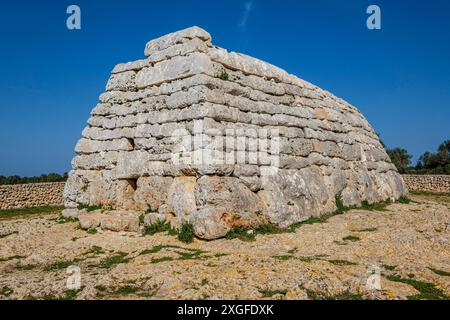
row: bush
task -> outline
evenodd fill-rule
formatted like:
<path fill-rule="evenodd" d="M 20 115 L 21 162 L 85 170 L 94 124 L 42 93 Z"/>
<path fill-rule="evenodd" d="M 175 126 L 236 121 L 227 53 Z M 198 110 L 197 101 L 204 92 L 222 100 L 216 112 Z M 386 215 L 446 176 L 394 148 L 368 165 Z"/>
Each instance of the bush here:
<path fill-rule="evenodd" d="M 178 235 L 178 239 L 183 242 L 186 243 L 190 243 L 193 241 L 194 237 L 194 228 L 192 224 L 188 223 L 183 223 L 183 224 L 180 229 Z"/>

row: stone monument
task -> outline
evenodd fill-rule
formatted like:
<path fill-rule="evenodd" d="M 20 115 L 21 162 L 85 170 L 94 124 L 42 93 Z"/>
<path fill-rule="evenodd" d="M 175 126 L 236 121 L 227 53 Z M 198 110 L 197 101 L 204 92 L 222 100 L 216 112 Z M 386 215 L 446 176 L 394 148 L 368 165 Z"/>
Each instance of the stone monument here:
<path fill-rule="evenodd" d="M 214 46 L 209 33 L 199 27 L 191 27 L 148 42 L 145 48 L 145 59 L 116 65 L 104 91 L 101 95 L 75 148 L 76 154 L 64 192 L 66 215 L 78 216 L 83 228 L 100 227 L 111 230 L 139 231 L 139 216 L 145 213 L 145 224 L 164 221 L 178 229 L 182 223 L 192 223 L 197 237 L 209 239 L 222 237 L 234 227 L 252 228 L 268 223 L 283 227 L 306 219 L 335 211 L 337 197 L 346 205 L 359 205 L 364 201 L 371 203 L 397 199 L 408 192 L 403 181 L 390 160 L 373 128 L 355 107 L 324 90 L 263 61 Z M 78 208 L 100 205 L 104 210 L 89 212 Z"/>

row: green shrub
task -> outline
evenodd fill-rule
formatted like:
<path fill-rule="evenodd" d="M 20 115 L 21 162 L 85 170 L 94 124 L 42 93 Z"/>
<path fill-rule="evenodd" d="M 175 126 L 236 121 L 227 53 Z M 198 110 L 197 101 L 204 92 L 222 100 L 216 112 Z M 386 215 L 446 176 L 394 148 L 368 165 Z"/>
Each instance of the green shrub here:
<path fill-rule="evenodd" d="M 190 243 L 193 241 L 194 237 L 194 228 L 192 224 L 188 223 L 183 223 L 179 231 L 178 235 L 178 239 L 183 242 L 186 243 Z"/>
<path fill-rule="evenodd" d="M 218 78 L 222 80 L 227 81 L 229 80 L 229 76 L 227 72 L 226 71 L 222 71 L 218 76 Z"/>

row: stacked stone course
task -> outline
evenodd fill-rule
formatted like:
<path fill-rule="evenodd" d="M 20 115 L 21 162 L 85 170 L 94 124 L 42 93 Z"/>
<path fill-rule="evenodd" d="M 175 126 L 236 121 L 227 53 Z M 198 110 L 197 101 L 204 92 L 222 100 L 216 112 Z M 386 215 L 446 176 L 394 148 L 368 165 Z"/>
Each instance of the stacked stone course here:
<path fill-rule="evenodd" d="M 8 209 L 32 207 L 45 206 L 50 205 L 59 206 L 63 205 L 64 201 L 63 196 L 64 182 L 55 182 L 53 183 L 36 183 L 28 184 L 6 185 L 0 185 L 0 209 Z"/>
<path fill-rule="evenodd" d="M 423 191 L 441 193 L 450 193 L 450 175 L 402 175 L 403 178 L 410 192 L 411 191 Z"/>
<path fill-rule="evenodd" d="M 223 236 L 235 226 L 254 227 L 263 223 L 271 223 L 282 226 L 336 210 L 335 197 L 341 195 L 345 205 L 357 205 L 364 201 L 374 202 L 398 198 L 407 192 L 403 180 L 390 160 L 372 127 L 356 108 L 331 94 L 272 65 L 242 54 L 227 51 L 211 44 L 211 35 L 199 28 L 193 27 L 150 41 L 145 47 L 145 59 L 117 65 L 89 119 L 75 150 L 78 154 L 74 159 L 64 195 L 66 208 L 75 208 L 80 204 L 109 206 L 136 216 L 142 212 L 152 211 L 147 221 L 165 220 L 177 228 L 184 222 L 193 223 L 197 237 L 210 239 Z M 173 159 L 179 145 L 173 134 L 181 130 L 192 135 L 198 134 L 199 122 L 201 132 L 236 139 L 244 138 L 247 155 L 243 163 L 179 163 Z M 222 153 L 223 158 L 234 157 L 241 151 L 236 143 L 221 145 L 195 146 L 186 152 L 194 158 L 210 149 Z M 252 139 L 256 141 L 261 131 L 278 144 L 277 148 L 252 149 Z M 275 163 L 276 174 L 264 175 L 265 169 L 273 169 Z"/>

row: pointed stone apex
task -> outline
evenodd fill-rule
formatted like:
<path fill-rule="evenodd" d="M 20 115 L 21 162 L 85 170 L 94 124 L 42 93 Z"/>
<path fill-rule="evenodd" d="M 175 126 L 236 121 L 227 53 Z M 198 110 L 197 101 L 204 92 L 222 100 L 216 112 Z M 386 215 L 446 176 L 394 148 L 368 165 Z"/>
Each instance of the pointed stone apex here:
<path fill-rule="evenodd" d="M 203 29 L 195 26 L 168 34 L 153 40 L 149 41 L 146 45 L 144 53 L 147 57 L 155 53 L 166 49 L 172 46 L 179 44 L 183 44 L 188 41 L 196 38 L 209 43 L 211 42 L 211 36 L 208 32 Z"/>

